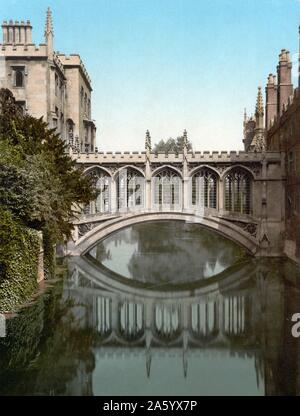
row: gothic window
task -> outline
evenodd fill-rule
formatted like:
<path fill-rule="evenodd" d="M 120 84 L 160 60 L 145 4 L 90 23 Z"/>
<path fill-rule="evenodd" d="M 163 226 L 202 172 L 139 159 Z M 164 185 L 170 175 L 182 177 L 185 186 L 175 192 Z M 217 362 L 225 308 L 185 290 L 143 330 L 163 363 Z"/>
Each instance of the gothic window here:
<path fill-rule="evenodd" d="M 58 96 L 59 84 L 59 79 L 57 74 L 55 74 L 55 95 Z"/>
<path fill-rule="evenodd" d="M 121 171 L 118 176 L 117 183 L 117 191 L 118 205 L 118 209 L 139 209 L 143 208 L 144 204 L 144 178 L 142 174 L 138 171 L 134 169 L 130 168 L 126 168 Z"/>
<path fill-rule="evenodd" d="M 96 190 L 97 189 L 99 193 L 95 202 L 95 213 L 100 213 L 109 212 L 110 210 L 110 179 L 109 175 L 105 172 L 100 170 L 97 174 Z"/>
<path fill-rule="evenodd" d="M 22 88 L 25 86 L 24 77 L 25 79 L 25 74 L 24 67 L 19 67 L 21 68 L 15 68 L 14 71 L 14 87 L 21 88 Z"/>
<path fill-rule="evenodd" d="M 88 101 L 88 117 L 91 118 L 91 102 L 89 98 Z"/>
<path fill-rule="evenodd" d="M 111 178 L 107 172 L 100 169 L 93 169 L 86 174 L 92 177 L 98 192 L 98 195 L 95 201 L 92 201 L 88 204 L 84 206 L 83 211 L 85 215 L 88 215 L 98 213 L 105 213 L 110 212 L 111 207 L 110 203 L 111 187 Z"/>
<path fill-rule="evenodd" d="M 81 107 L 83 107 L 84 93 L 83 87 L 81 87 L 80 94 L 80 99 Z"/>
<path fill-rule="evenodd" d="M 85 92 L 84 101 L 84 110 L 86 114 L 87 112 L 87 95 Z"/>
<path fill-rule="evenodd" d="M 161 171 L 153 178 L 154 190 L 154 205 L 159 207 L 171 208 L 173 209 L 177 207 L 181 206 L 181 190 L 182 182 L 180 176 L 176 172 L 168 168 L 166 168 Z"/>
<path fill-rule="evenodd" d="M 217 174 L 207 168 L 203 168 L 193 175 L 192 180 L 192 204 L 193 206 L 209 208 L 217 208 Z"/>
<path fill-rule="evenodd" d="M 225 180 L 225 210 L 230 211 L 246 214 L 250 214 L 251 204 L 251 179 L 250 174 L 246 171 L 240 168 L 234 168 L 226 175 Z"/>

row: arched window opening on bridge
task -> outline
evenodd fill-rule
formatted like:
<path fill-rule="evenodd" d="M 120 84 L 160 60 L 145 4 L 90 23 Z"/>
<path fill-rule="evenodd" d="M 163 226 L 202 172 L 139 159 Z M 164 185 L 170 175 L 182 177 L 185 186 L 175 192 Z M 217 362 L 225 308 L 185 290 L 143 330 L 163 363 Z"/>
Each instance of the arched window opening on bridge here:
<path fill-rule="evenodd" d="M 111 179 L 107 172 L 97 169 L 87 174 L 94 176 L 95 180 L 96 188 L 99 193 L 96 200 L 91 202 L 84 207 L 84 214 L 87 215 L 99 213 L 109 213 L 111 208 L 110 203 L 111 183 Z"/>
<path fill-rule="evenodd" d="M 167 168 L 161 171 L 153 178 L 154 190 L 154 207 L 165 210 L 173 210 L 180 209 L 181 205 L 181 194 L 182 182 L 180 177 L 174 170 Z"/>
<path fill-rule="evenodd" d="M 112 319 L 111 316 L 112 312 L 112 308 L 111 299 L 103 297 L 104 296 L 99 296 L 94 299 L 94 306 L 96 309 L 94 316 L 95 314 L 96 322 L 95 321 L 97 333 L 98 332 L 104 337 L 108 335 L 111 331 L 111 323 Z"/>
<path fill-rule="evenodd" d="M 209 341 L 213 337 L 217 336 L 219 329 L 220 321 L 219 323 L 218 303 L 213 300 L 205 302 L 197 303 L 191 305 L 191 324 L 193 333 L 195 337 L 201 339 Z"/>
<path fill-rule="evenodd" d="M 118 176 L 117 183 L 117 196 L 118 208 L 120 211 L 127 210 L 141 210 L 144 206 L 144 176 L 138 171 L 134 169 L 130 168 L 126 168 L 121 171 Z"/>
<path fill-rule="evenodd" d="M 98 173 L 98 178 L 96 183 L 96 187 L 99 193 L 95 202 L 95 213 L 106 213 L 110 211 L 110 178 L 107 173 L 101 172 L 102 173 Z"/>
<path fill-rule="evenodd" d="M 217 208 L 217 174 L 211 170 L 206 168 L 203 168 L 193 175 L 192 180 L 192 206 L 196 207 L 207 208 Z"/>
<path fill-rule="evenodd" d="M 246 214 L 250 214 L 251 206 L 251 178 L 250 173 L 240 168 L 235 168 L 228 173 L 225 178 L 225 210 L 230 211 Z"/>
<path fill-rule="evenodd" d="M 136 339 L 140 338 L 143 334 L 144 330 L 144 305 L 132 302 L 125 301 L 119 308 L 119 330 L 121 334 L 125 339 L 129 340 Z"/>
<path fill-rule="evenodd" d="M 171 339 L 177 335 L 180 331 L 180 306 L 175 304 L 167 305 L 159 304 L 155 306 L 154 313 L 154 317 L 155 331 L 160 338 L 164 338 Z"/>
<path fill-rule="evenodd" d="M 228 296 L 224 297 L 223 302 L 223 314 L 224 334 L 228 336 L 238 336 L 245 335 L 246 330 L 245 325 L 245 311 L 247 308 L 245 296 L 239 295 L 237 296 Z"/>

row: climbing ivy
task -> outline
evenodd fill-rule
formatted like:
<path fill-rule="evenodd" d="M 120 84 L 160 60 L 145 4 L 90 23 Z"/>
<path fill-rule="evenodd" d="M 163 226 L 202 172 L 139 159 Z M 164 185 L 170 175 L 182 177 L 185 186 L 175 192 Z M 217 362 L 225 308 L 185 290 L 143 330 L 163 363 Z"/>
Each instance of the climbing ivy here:
<path fill-rule="evenodd" d="M 0 207 L 0 298 L 0 313 L 7 312 L 14 310 L 20 303 L 27 301 L 37 287 L 37 277 L 38 259 L 40 247 L 38 232 L 22 225 L 14 219 L 12 214 L 8 211 Z"/>

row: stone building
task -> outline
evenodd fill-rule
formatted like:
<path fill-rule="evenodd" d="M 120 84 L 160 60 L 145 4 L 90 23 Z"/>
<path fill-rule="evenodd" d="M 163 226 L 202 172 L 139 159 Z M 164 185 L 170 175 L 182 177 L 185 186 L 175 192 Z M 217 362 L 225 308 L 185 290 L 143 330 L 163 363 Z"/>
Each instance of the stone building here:
<path fill-rule="evenodd" d="M 300 87 L 300 75 L 299 77 L 298 86 L 294 89 L 292 82 L 292 64 L 289 51 L 283 48 L 279 55 L 279 60 L 277 68 L 277 75 L 269 74 L 265 91 L 265 121 L 264 118 L 264 113 L 261 89 L 259 88 L 256 106 L 255 118 L 244 116 L 244 145 L 246 151 L 256 151 L 279 152 L 283 165 L 283 177 L 285 193 L 284 203 L 285 207 L 284 226 L 285 231 L 284 236 L 285 246 L 284 251 L 292 258 L 296 259 L 300 257 Z"/>
<path fill-rule="evenodd" d="M 92 90 L 91 81 L 79 54 L 73 54 L 69 56 L 54 51 L 54 35 L 51 11 L 48 8 L 45 29 L 45 43 L 38 45 L 32 43 L 32 26 L 30 21 L 4 21 L 2 25 L 3 42 L 0 46 L 0 87 L 7 88 L 12 91 L 16 99 L 25 111 L 36 117 L 42 117 L 48 122 L 50 127 L 56 128 L 58 132 L 64 140 L 73 142 L 82 150 L 93 150 L 95 146 L 96 127 L 91 117 L 91 96 Z"/>

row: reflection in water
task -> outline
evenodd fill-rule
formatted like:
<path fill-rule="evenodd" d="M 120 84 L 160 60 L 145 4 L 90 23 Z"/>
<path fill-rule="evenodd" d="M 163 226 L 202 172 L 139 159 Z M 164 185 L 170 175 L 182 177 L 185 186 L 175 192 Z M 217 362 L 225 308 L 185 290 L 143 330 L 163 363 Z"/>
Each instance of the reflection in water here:
<path fill-rule="evenodd" d="M 147 289 L 124 290 L 124 285 L 115 283 L 113 289 L 104 275 L 89 262 L 81 258 L 74 258 L 69 261 L 68 277 L 64 282 L 60 282 L 17 317 L 8 321 L 8 337 L 0 341 L 0 394 L 125 395 L 160 394 L 165 395 L 240 394 L 257 395 L 300 394 L 300 340 L 291 337 L 291 315 L 300 311 L 300 273 L 293 265 L 282 261 L 251 261 L 216 282 L 203 285 L 190 292 L 167 292 L 158 297 Z"/>
<path fill-rule="evenodd" d="M 247 255 L 246 252 L 235 244 L 219 235 L 196 224 L 176 221 L 161 221 L 134 225 L 119 231 L 100 242 L 90 251 L 90 255 L 107 268 L 125 277 L 148 283 L 170 282 L 175 283 L 198 280 L 216 275 Z"/>

